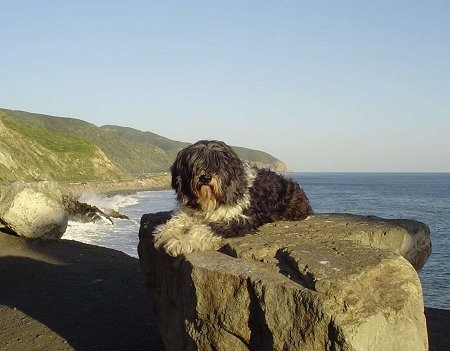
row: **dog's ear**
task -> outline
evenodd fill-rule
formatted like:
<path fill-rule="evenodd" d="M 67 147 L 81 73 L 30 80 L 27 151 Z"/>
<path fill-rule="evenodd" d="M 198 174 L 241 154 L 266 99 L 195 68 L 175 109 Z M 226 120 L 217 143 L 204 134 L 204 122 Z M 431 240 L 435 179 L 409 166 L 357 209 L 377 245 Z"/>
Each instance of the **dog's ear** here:
<path fill-rule="evenodd" d="M 180 173 L 178 170 L 179 158 L 178 155 L 174 162 L 171 166 L 170 168 L 171 176 L 171 186 L 177 193 L 181 186 L 181 178 Z"/>
<path fill-rule="evenodd" d="M 173 175 L 172 178 L 171 185 L 174 190 L 178 193 L 181 191 L 182 184 L 182 180 L 181 176 L 177 175 Z"/>

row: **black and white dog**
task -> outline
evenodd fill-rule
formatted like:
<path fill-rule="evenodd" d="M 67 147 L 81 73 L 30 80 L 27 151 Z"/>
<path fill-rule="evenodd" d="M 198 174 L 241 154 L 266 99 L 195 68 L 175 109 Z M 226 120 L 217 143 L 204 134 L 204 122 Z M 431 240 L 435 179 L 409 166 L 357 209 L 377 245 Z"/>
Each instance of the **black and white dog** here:
<path fill-rule="evenodd" d="M 174 256 L 194 251 L 216 248 L 222 237 L 232 237 L 241 236 L 256 230 L 260 225 L 280 220 L 301 220 L 314 213 L 307 197 L 297 183 L 269 170 L 250 167 L 240 159 L 231 147 L 220 141 L 201 140 L 179 152 L 171 168 L 172 178 L 171 184 L 176 193 L 179 206 L 169 221 L 156 227 L 154 231 L 154 244 L 156 248 Z"/>

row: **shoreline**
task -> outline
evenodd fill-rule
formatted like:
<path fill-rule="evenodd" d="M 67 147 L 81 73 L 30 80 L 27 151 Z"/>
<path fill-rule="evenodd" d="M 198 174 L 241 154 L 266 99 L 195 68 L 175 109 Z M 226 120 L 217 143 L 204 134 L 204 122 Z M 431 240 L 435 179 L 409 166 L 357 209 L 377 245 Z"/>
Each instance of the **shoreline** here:
<path fill-rule="evenodd" d="M 17 181 L 26 184 L 32 184 L 44 182 L 49 182 L 57 184 L 62 194 L 71 196 L 77 198 L 85 191 L 93 191 L 100 194 L 104 194 L 110 196 L 117 194 L 131 194 L 142 191 L 171 190 L 171 174 L 167 172 L 149 174 L 144 176 L 106 180 L 71 181 L 43 180 L 23 180 L 19 179 L 13 180 L 0 180 L 0 190 L 7 187 L 11 184 Z"/>
<path fill-rule="evenodd" d="M 157 173 L 135 178 L 128 178 L 111 180 L 76 182 L 57 182 L 62 193 L 77 198 L 85 191 L 93 191 L 100 194 L 104 194 L 111 196 L 118 194 L 122 194 L 126 195 L 142 191 L 171 190 L 171 175 L 167 172 L 163 173 Z"/>

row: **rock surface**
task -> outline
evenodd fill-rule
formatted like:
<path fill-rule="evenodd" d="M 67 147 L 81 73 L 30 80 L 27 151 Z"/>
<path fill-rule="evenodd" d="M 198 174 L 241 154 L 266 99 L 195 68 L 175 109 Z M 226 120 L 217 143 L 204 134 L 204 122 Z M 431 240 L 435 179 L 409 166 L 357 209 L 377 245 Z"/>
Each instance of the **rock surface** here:
<path fill-rule="evenodd" d="M 428 226 L 412 220 L 394 220 L 346 215 L 316 215 L 302 222 L 279 222 L 266 225 L 256 234 L 224 241 L 219 251 L 191 253 L 174 259 L 153 249 L 151 234 L 154 226 L 168 219 L 168 212 L 142 216 L 138 252 L 158 321 L 158 325 L 166 350 L 428 350 L 428 344 L 421 285 L 413 265 L 417 268 L 422 267 L 431 252 Z"/>
<path fill-rule="evenodd" d="M 10 230 L 20 236 L 29 238 L 56 239 L 61 238 L 67 227 L 68 219 L 68 215 L 65 211 L 62 204 L 62 195 L 57 183 L 47 181 L 31 183 L 25 183 L 21 181 L 17 181 L 7 185 L 0 185 L 0 221 Z"/>

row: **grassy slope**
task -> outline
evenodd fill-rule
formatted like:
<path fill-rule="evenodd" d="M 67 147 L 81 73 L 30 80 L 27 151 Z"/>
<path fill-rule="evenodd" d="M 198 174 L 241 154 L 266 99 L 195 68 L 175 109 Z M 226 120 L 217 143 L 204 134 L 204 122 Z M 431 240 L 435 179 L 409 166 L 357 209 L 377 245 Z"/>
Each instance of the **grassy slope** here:
<path fill-rule="evenodd" d="M 0 180 L 22 179 L 27 180 L 49 180 L 53 179 L 62 180 L 82 180 L 111 179 L 125 176 L 125 174 L 112 164 L 95 144 L 84 139 L 20 123 L 0 111 L 0 128 L 1 132 L 0 145 Z"/>
<path fill-rule="evenodd" d="M 154 145 L 134 140 L 128 140 L 120 136 L 113 130 L 103 129 L 84 121 L 72 118 L 58 117 L 19 111 L 2 110 L 19 122 L 34 126 L 38 126 L 53 131 L 64 133 L 86 139 L 96 144 L 115 165 L 131 175 L 136 175 L 155 172 L 167 171 L 171 159 L 164 150 Z"/>
<path fill-rule="evenodd" d="M 113 131 L 125 139 L 138 141 L 144 143 L 149 143 L 157 146 L 166 152 L 170 157 L 172 161 L 179 150 L 189 145 L 189 143 L 174 141 L 150 132 L 143 132 L 135 129 L 124 127 L 109 125 L 100 128 Z M 233 148 L 240 158 L 247 161 L 259 164 L 276 166 L 282 162 L 267 153 L 261 151 L 240 147 L 233 147 Z"/>
<path fill-rule="evenodd" d="M 12 110 L 0 109 L 5 114 L 21 124 L 30 126 L 78 138 L 98 146 L 112 163 L 128 175 L 133 176 L 149 173 L 168 171 L 170 166 L 178 151 L 189 144 L 183 142 L 175 141 L 150 132 L 145 132 L 131 128 L 110 125 L 98 127 L 93 124 L 77 119 L 72 118 L 58 117 Z M 279 160 L 264 152 L 238 147 L 234 147 L 239 156 L 244 160 L 271 167 L 283 165 Z"/>

